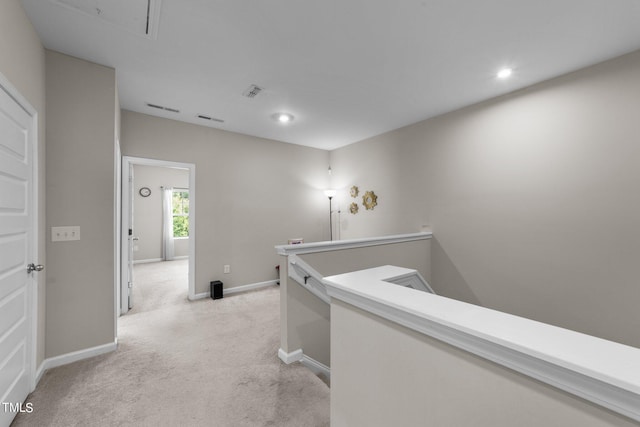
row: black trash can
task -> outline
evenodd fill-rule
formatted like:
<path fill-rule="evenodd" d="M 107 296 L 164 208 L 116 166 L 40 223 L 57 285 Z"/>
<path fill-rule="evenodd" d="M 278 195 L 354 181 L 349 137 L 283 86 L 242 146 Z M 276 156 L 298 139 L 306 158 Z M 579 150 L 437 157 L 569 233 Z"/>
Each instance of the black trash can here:
<path fill-rule="evenodd" d="M 211 281 L 210 284 L 210 294 L 212 299 L 219 299 L 223 298 L 223 284 L 221 281 L 217 280 L 215 281 Z"/>

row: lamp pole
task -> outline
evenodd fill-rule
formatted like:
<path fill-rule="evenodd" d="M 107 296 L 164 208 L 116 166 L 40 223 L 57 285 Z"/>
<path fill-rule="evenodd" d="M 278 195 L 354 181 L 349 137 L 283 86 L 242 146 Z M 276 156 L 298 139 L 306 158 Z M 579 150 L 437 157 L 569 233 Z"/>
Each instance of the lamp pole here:
<path fill-rule="evenodd" d="M 324 194 L 328 197 L 329 201 L 329 209 L 330 229 L 330 239 L 332 242 L 333 238 L 332 215 L 332 199 L 336 194 L 336 190 L 334 190 L 328 189 L 324 191 Z"/>
<path fill-rule="evenodd" d="M 332 225 L 332 196 L 328 196 L 329 200 L 329 210 L 330 228 L 330 238 L 331 242 L 333 240 L 332 233 L 333 230 Z"/>

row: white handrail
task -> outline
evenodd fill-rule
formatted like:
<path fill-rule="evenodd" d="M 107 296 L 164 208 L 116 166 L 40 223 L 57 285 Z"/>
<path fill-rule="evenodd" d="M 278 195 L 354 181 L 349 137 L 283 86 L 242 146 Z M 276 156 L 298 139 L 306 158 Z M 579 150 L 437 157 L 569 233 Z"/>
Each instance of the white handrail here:
<path fill-rule="evenodd" d="M 420 232 L 414 233 L 384 236 L 344 240 L 304 243 L 302 244 L 280 245 L 274 247 L 279 255 L 304 254 L 349 249 L 363 247 L 406 242 L 430 239 L 432 238 L 432 232 Z"/>
<path fill-rule="evenodd" d="M 288 276 L 322 300 L 328 304 L 330 303 L 330 298 L 327 292 L 327 285 L 324 280 L 322 275 L 309 264 L 296 255 L 288 255 Z M 400 286 L 434 294 L 435 293 L 428 283 L 417 270 L 401 268 L 393 278 L 389 282 Z"/>
<path fill-rule="evenodd" d="M 331 302 L 327 293 L 326 287 L 322 280 L 322 275 L 305 262 L 295 255 L 290 255 L 288 258 L 288 265 L 289 277 L 291 278 L 322 300 L 328 304 Z"/>

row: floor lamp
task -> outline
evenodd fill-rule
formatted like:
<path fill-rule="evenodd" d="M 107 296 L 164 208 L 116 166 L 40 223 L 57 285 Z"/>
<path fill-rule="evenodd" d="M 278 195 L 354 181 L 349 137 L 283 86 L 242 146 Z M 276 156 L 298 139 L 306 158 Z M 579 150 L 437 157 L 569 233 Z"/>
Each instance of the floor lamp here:
<path fill-rule="evenodd" d="M 333 238 L 332 215 L 332 199 L 336 194 L 336 190 L 331 190 L 329 189 L 324 191 L 324 194 L 328 197 L 329 201 L 329 210 L 330 230 L 330 239 L 332 242 Z"/>

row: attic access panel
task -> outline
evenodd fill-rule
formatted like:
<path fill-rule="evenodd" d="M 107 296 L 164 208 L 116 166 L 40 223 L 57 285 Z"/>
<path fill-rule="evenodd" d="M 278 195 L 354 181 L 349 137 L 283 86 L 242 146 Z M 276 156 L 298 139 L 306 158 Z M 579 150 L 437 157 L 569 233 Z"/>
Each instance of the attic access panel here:
<path fill-rule="evenodd" d="M 51 0 L 53 3 L 102 20 L 106 22 L 126 30 L 137 35 L 152 39 L 156 39 L 161 0 Z"/>

